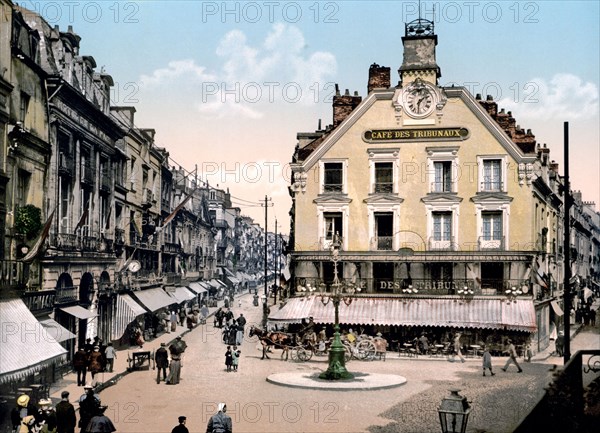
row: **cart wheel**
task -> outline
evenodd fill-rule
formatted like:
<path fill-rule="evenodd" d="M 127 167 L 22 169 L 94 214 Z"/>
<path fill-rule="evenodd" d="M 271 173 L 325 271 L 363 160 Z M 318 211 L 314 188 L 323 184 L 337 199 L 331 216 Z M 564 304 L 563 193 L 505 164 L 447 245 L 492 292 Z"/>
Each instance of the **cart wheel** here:
<path fill-rule="evenodd" d="M 365 360 L 373 360 L 375 357 L 376 349 L 374 343 L 370 340 L 363 340 L 357 344 L 357 353 L 358 359 Z"/>
<path fill-rule="evenodd" d="M 299 362 L 299 347 L 293 347 L 289 349 L 290 353 L 290 356 L 293 362 Z"/>
<path fill-rule="evenodd" d="M 302 347 L 298 349 L 298 357 L 300 361 L 304 362 L 309 361 L 312 357 L 312 351 L 306 349 Z"/>
<path fill-rule="evenodd" d="M 344 354 L 345 361 L 346 363 L 350 361 L 352 358 L 352 348 L 346 345 L 344 345 L 345 351 L 345 356 Z"/>

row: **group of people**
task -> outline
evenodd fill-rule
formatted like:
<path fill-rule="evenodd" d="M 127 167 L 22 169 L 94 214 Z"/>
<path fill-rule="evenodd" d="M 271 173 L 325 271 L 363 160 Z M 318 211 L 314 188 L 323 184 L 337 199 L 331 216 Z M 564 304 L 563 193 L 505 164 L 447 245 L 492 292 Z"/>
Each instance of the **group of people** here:
<path fill-rule="evenodd" d="M 238 372 L 239 359 L 241 355 L 241 351 L 239 350 L 237 346 L 232 347 L 228 345 L 225 354 L 225 359 L 226 371 L 229 372 L 234 371 Z"/>
<path fill-rule="evenodd" d="M 180 335 L 178 336 L 175 341 L 169 346 L 167 351 L 166 343 L 161 343 L 160 348 L 156 350 L 154 359 L 157 372 L 156 380 L 157 384 L 160 384 L 162 372 L 162 379 L 166 384 L 171 385 L 179 384 L 181 377 L 182 357 L 187 345 Z M 167 368 L 169 368 L 169 372 L 167 376 Z"/>
<path fill-rule="evenodd" d="M 117 354 L 112 344 L 104 345 L 100 338 L 95 336 L 93 344 L 91 338 L 88 338 L 85 345 L 79 347 L 73 358 L 73 368 L 77 374 L 77 386 L 84 386 L 86 383 L 86 378 L 88 370 L 91 374 L 93 382 L 97 373 L 105 371 L 112 372 Z"/>
<path fill-rule="evenodd" d="M 218 406 L 217 413 L 210 418 L 208 422 L 206 432 L 209 433 L 232 433 L 232 422 L 231 417 L 226 414 L 227 408 L 226 403 L 219 403 Z M 187 416 L 178 416 L 178 425 L 172 429 L 171 433 L 190 433 L 186 425 L 187 421 Z"/>
<path fill-rule="evenodd" d="M 11 412 L 11 420 L 14 433 L 74 433 L 77 425 L 82 433 L 110 433 L 116 431 L 114 424 L 105 414 L 107 406 L 101 404 L 100 398 L 94 391 L 93 387 L 89 384 L 84 386 L 84 393 L 79 399 L 79 422 L 76 416 L 75 407 L 69 401 L 70 392 L 66 391 L 61 392 L 61 400 L 54 408 L 51 400 L 42 398 L 38 402 L 37 406 L 33 404 L 30 397 L 26 394 L 20 395 L 17 399 L 16 406 Z"/>
<path fill-rule="evenodd" d="M 247 321 L 241 312 L 236 320 L 233 313 L 229 308 L 223 311 L 220 307 L 215 314 L 215 327 L 222 328 L 223 343 L 233 346 L 234 345 L 242 345 L 245 327 Z"/>

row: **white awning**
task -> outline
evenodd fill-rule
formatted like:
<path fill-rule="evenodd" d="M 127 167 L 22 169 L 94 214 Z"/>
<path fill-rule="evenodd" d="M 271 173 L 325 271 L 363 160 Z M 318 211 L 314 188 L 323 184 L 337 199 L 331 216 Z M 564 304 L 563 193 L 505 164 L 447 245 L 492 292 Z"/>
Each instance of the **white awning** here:
<path fill-rule="evenodd" d="M 159 288 L 154 288 L 140 291 L 136 291 L 131 294 L 138 299 L 141 304 L 146 307 L 149 311 L 153 312 L 165 307 L 167 307 L 178 302 L 170 296 L 163 290 Z"/>
<path fill-rule="evenodd" d="M 196 298 L 197 295 L 185 287 L 176 287 L 174 292 L 169 294 L 178 300 L 178 303 L 182 303 L 193 299 Z"/>
<path fill-rule="evenodd" d="M 2 332 L 2 337 L 0 353 L 0 383 L 6 383 L 19 380 L 36 373 L 53 364 L 66 361 L 66 350 L 59 344 L 33 315 L 21 299 L 0 301 L 0 328 Z"/>
<path fill-rule="evenodd" d="M 117 295 L 116 308 L 116 315 L 113 317 L 111 335 L 111 340 L 117 340 L 121 338 L 125 332 L 129 324 L 139 316 L 145 314 L 147 311 L 128 294 Z"/>
<path fill-rule="evenodd" d="M 46 319 L 39 322 L 44 328 L 47 334 L 51 337 L 58 342 L 68 341 L 66 340 L 75 339 L 76 335 L 61 325 L 53 319 Z"/>
<path fill-rule="evenodd" d="M 564 313 L 557 300 L 554 300 L 550 303 L 554 312 L 557 316 L 563 316 Z"/>
<path fill-rule="evenodd" d="M 80 319 L 88 319 L 97 317 L 96 313 L 88 310 L 78 305 L 73 305 L 75 306 L 63 307 L 59 309 L 65 312 Z"/>
<path fill-rule="evenodd" d="M 208 289 L 200 282 L 192 282 L 188 287 L 189 289 L 197 294 L 197 295 L 208 292 Z"/>

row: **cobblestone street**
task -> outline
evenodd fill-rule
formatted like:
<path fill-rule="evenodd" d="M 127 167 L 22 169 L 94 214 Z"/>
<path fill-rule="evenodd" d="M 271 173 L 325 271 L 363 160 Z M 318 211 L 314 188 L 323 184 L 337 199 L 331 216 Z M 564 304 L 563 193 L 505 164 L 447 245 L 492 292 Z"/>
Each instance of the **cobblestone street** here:
<path fill-rule="evenodd" d="M 400 374 L 408 379 L 407 383 L 399 388 L 371 391 L 320 391 L 282 387 L 267 383 L 265 378 L 272 373 L 300 371 L 319 372 L 327 367 L 326 357 L 314 357 L 309 363 L 281 362 L 279 349 L 273 352 L 270 360 L 261 360 L 261 350 L 255 339 L 246 339 L 241 347 L 242 355 L 238 372 L 226 373 L 224 363 L 225 346 L 221 341 L 221 330 L 213 327 L 210 317 L 206 325 L 201 325 L 183 337 L 189 346 L 184 355 L 181 384 L 173 386 L 156 385 L 156 370 L 133 372 L 122 377 L 115 386 L 108 387 L 99 394 L 119 432 L 165 432 L 176 426 L 178 415 L 186 415 L 191 432 L 203 432 L 209 418 L 216 410 L 217 402 L 225 401 L 236 432 L 367 432 L 380 433 L 395 432 L 418 433 L 439 431 L 438 405 L 450 389 L 457 388 L 472 404 L 473 408 L 468 427 L 469 432 L 510 432 L 535 404 L 543 392 L 543 388 L 552 378 L 553 363 L 562 364 L 562 359 L 539 354 L 532 363 L 521 362 L 525 373 L 519 375 L 512 365 L 505 374 L 501 369 L 507 358 L 493 358 L 495 377 L 481 377 L 481 359 L 468 358 L 466 363 L 452 363 L 443 358 L 401 358 L 394 352 L 389 353 L 386 361 L 365 362 L 354 360 L 347 365 L 352 372 Z M 242 295 L 242 308 L 233 308 L 236 318 L 241 311 L 248 319 L 248 326 L 260 323 L 262 311 L 261 307 L 253 307 L 250 295 Z M 598 328 L 581 332 L 573 342 L 574 352 L 581 346 L 600 348 Z M 148 350 L 166 339 L 172 340 L 176 334 L 170 334 L 146 344 L 143 349 Z M 63 385 L 76 389 L 68 375 Z M 52 389 L 54 397 L 61 391 Z"/>

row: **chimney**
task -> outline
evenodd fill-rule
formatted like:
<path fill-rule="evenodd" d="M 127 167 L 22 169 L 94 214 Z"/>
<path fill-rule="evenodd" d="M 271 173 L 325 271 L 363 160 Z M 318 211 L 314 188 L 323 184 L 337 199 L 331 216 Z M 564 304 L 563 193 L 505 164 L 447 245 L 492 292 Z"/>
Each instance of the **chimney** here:
<path fill-rule="evenodd" d="M 134 128 L 134 115 L 136 111 L 135 107 L 131 106 L 111 106 L 110 111 L 113 115 L 114 118 L 121 122 L 124 122 L 128 128 Z"/>
<path fill-rule="evenodd" d="M 377 88 L 382 88 L 387 89 L 391 86 L 391 81 L 390 68 L 388 67 L 380 66 L 374 62 L 369 69 L 369 77 L 367 95 L 373 90 Z"/>
<path fill-rule="evenodd" d="M 344 95 L 340 94 L 338 85 L 336 83 L 336 93 L 333 99 L 333 127 L 336 127 L 345 120 L 348 116 L 362 101 L 362 97 L 358 95 L 356 91 L 352 97 L 347 88 Z"/>

